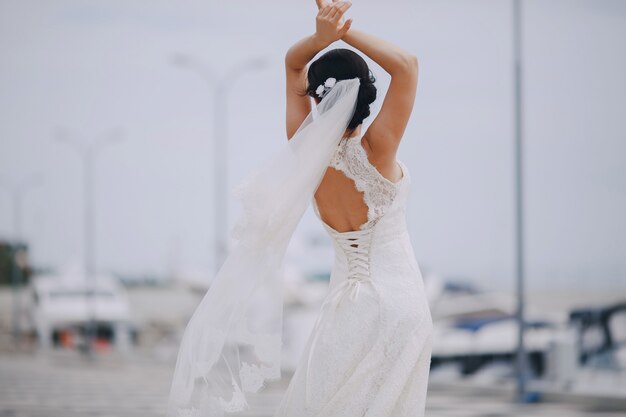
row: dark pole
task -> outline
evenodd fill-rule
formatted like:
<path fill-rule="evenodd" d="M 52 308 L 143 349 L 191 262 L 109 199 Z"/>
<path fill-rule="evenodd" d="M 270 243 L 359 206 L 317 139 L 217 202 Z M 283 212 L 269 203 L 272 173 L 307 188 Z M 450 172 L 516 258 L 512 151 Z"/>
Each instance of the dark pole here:
<path fill-rule="evenodd" d="M 524 198 L 523 179 L 524 175 L 523 166 L 523 85 L 522 62 L 522 19 L 521 0 L 513 0 L 513 43 L 514 65 L 514 109 L 515 139 L 515 199 L 516 269 L 517 316 L 518 332 L 516 359 L 517 387 L 517 402 L 528 402 L 526 387 L 528 375 L 528 366 L 524 340 L 525 325 L 524 310 L 525 301 L 524 286 L 525 271 L 524 266 Z"/>
<path fill-rule="evenodd" d="M 86 280 L 86 304 L 88 319 L 85 330 L 86 342 L 86 353 L 92 353 L 92 343 L 95 338 L 96 332 L 96 322 L 93 292 L 95 288 L 94 282 L 95 278 L 94 257 L 94 228 L 93 221 L 95 220 L 93 198 L 95 193 L 94 186 L 94 153 L 93 145 L 89 145 L 84 147 L 83 170 L 84 180 L 83 184 L 84 188 L 84 213 L 83 218 L 84 224 L 83 228 L 84 232 L 84 257 Z"/>

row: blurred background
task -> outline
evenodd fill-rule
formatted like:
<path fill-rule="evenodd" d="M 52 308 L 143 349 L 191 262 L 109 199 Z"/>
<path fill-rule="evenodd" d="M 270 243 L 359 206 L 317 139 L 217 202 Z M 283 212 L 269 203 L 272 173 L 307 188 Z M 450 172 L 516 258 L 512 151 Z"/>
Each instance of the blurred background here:
<path fill-rule="evenodd" d="M 313 0 L 236 1 L 0 1 L 0 384 L 0 416 L 163 416 L 181 333 L 228 250 L 228 234 L 240 211 L 230 188 L 285 143 L 284 54 L 293 43 L 314 32 L 317 8 Z M 418 56 L 421 68 L 416 103 L 397 157 L 408 166 L 412 180 L 407 223 L 428 294 L 436 331 L 427 408 L 427 416 L 607 416 L 626 415 L 626 34 L 626 2 L 619 0 L 534 0 L 500 1 L 352 0 L 353 26 L 393 42 Z M 271 416 L 288 382 L 326 292 L 333 256 L 330 239 L 310 209 L 292 239 L 286 262 L 285 346 L 284 377 L 259 400 L 254 416 Z M 379 109 L 391 78 L 368 58 L 380 92 L 366 127 Z M 350 47 L 339 41 L 331 47 Z"/>

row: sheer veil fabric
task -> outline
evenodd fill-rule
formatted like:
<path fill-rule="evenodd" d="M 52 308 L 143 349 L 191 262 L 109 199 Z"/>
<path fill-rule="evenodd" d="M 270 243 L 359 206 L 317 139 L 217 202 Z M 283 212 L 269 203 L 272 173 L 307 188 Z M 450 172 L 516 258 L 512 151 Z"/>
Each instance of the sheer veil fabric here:
<path fill-rule="evenodd" d="M 243 211 L 231 232 L 235 243 L 187 325 L 180 346 L 171 386 L 167 413 L 168 417 L 217 417 L 251 408 L 244 393 L 256 393 L 264 387 L 266 381 L 279 379 L 281 375 L 282 330 L 283 318 L 283 259 L 291 237 L 311 201 L 335 150 L 345 132 L 355 110 L 360 83 L 360 78 L 338 80 L 307 116 L 292 138 L 264 163 L 245 177 L 233 190 L 233 195 L 241 201 Z"/>

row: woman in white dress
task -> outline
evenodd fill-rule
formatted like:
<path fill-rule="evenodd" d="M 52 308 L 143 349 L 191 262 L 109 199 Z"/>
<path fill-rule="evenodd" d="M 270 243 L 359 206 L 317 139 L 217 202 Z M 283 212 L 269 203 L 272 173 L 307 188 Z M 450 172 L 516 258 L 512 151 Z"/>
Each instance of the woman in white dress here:
<path fill-rule="evenodd" d="M 350 3 L 317 1 L 316 32 L 290 47 L 286 59 L 288 141 L 269 161 L 254 170 L 234 190 L 244 209 L 231 234 L 235 241 L 216 277 L 188 323 L 181 342 L 171 386 L 167 413 L 168 417 L 217 417 L 246 410 L 255 412 L 246 393 L 259 393 L 269 381 L 281 378 L 283 258 L 290 240 L 306 209 L 311 205 L 334 243 L 335 255 L 328 293 L 300 361 L 274 417 L 420 417 L 424 412 L 432 342 L 432 322 L 421 275 L 406 226 L 406 209 L 411 179 L 406 165 L 395 156 L 412 110 L 417 82 L 417 60 L 411 54 L 391 44 L 352 28 L 352 21 L 342 19 Z M 361 125 L 370 113 L 369 106 L 376 98 L 375 78 L 358 52 L 334 48 L 309 64 L 316 54 L 340 38 L 371 58 L 392 76 L 381 110 L 365 132 Z M 312 109 L 311 95 L 317 104 Z"/>
<path fill-rule="evenodd" d="M 336 150 L 312 201 L 315 212 L 332 239 L 336 254 L 331 276 L 330 289 L 301 359 L 275 417 L 419 417 L 424 413 L 432 343 L 432 322 L 420 272 L 406 226 L 405 213 L 410 184 L 408 168 L 395 157 L 413 107 L 418 74 L 417 57 L 396 46 L 351 27 L 352 19 L 343 20 L 343 14 L 351 6 L 350 2 L 327 2 L 318 0 L 319 11 L 316 20 L 316 32 L 293 45 L 286 55 L 287 103 L 287 133 L 290 138 L 311 110 L 310 95 L 318 104 L 336 81 L 358 77 L 361 81 L 355 111 L 342 140 Z M 362 132 L 362 122 L 370 113 L 369 106 L 376 98 L 375 80 L 362 56 L 349 49 L 331 49 L 313 62 L 308 63 L 317 53 L 340 38 L 372 59 L 391 75 L 391 82 L 380 111 L 366 131 Z"/>

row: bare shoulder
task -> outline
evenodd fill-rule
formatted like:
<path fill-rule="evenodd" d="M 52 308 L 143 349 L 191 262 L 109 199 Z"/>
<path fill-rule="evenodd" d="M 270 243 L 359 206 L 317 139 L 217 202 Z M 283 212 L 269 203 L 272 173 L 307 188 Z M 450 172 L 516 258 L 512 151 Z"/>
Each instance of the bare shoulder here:
<path fill-rule="evenodd" d="M 361 144 L 367 155 L 369 162 L 379 171 L 381 175 L 393 182 L 399 180 L 402 176 L 402 171 L 397 162 L 397 146 L 379 146 L 375 149 L 371 146 L 369 136 L 369 129 L 363 136 Z"/>

